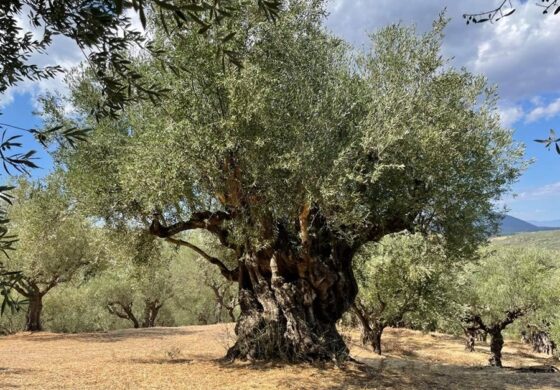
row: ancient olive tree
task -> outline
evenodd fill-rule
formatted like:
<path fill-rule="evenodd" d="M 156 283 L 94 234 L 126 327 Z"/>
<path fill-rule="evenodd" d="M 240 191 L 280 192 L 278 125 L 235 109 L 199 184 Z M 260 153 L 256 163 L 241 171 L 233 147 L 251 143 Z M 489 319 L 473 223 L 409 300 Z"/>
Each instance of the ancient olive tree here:
<path fill-rule="evenodd" d="M 371 345 L 376 353 L 381 354 L 381 338 L 383 330 L 389 326 L 397 326 L 404 323 L 428 322 L 443 314 L 452 293 L 454 271 L 457 267 L 453 260 L 448 257 L 436 237 L 429 238 L 418 234 L 398 234 L 387 236 L 375 245 L 368 245 L 356 257 L 354 264 L 357 281 L 360 290 L 353 307 L 362 327 L 362 342 L 366 345 Z"/>
<path fill-rule="evenodd" d="M 418 36 L 412 28 L 391 25 L 373 36 L 373 50 L 355 58 L 347 45 L 324 30 L 322 1 L 292 1 L 274 26 L 254 19 L 250 7 L 231 17 L 244 20 L 231 42 L 243 53 L 242 69 L 217 60 L 213 48 L 197 34 L 185 30 L 158 42 L 169 54 L 165 66 L 175 71 L 161 72 L 160 64 L 137 59 L 139 70 L 169 87 L 168 97 L 158 106 L 139 103 L 118 120 L 105 119 L 96 124 L 88 114 L 100 96 L 96 84 L 88 81 L 87 72 L 72 81 L 73 102 L 83 113 L 82 121 L 95 126 L 90 143 L 61 157 L 70 169 L 69 185 L 85 211 L 107 221 L 126 220 L 147 226 L 152 234 L 196 251 L 210 263 L 217 266 L 224 278 L 238 283 L 240 312 L 236 327 L 237 341 L 228 352 L 229 358 L 304 360 L 345 358 L 349 351 L 334 325 L 351 306 L 358 291 L 352 268 L 352 258 L 365 243 L 379 241 L 384 235 L 406 229 L 441 233 L 447 249 L 470 253 L 496 224 L 491 205 L 519 174 L 520 149 L 513 145 L 510 132 L 500 127 L 495 105 L 496 97 L 483 78 L 450 67 L 439 53 L 445 21 L 439 19 L 429 33 Z M 230 252 L 232 260 L 224 260 L 189 242 L 183 233 L 196 229 L 207 230 Z"/>
<path fill-rule="evenodd" d="M 12 231 L 18 236 L 17 249 L 4 262 L 8 270 L 21 270 L 21 276 L 12 287 L 28 301 L 25 329 L 31 331 L 42 331 L 41 316 L 44 295 L 61 283 L 70 281 L 86 268 L 94 266 L 100 259 L 100 246 L 95 243 L 96 232 L 86 220 L 75 212 L 67 193 L 63 190 L 60 175 L 54 174 L 46 179 L 44 183 L 20 180 L 14 195 L 13 205 L 9 207 L 8 212 Z"/>
<path fill-rule="evenodd" d="M 523 317 L 538 316 L 540 312 L 545 311 L 558 306 L 560 299 L 558 292 L 558 265 L 556 252 L 549 252 L 539 249 L 501 248 L 489 250 L 478 263 L 466 267 L 464 284 L 462 290 L 462 298 L 466 306 L 463 322 L 471 328 L 484 331 L 491 337 L 490 348 L 491 356 L 489 360 L 491 366 L 502 367 L 501 352 L 504 344 L 503 331 L 515 321 Z"/>

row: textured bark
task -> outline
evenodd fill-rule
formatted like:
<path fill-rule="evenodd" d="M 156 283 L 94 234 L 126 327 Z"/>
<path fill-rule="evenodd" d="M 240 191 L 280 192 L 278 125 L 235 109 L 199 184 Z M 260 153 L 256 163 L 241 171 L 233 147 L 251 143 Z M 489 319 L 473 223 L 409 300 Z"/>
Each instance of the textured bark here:
<path fill-rule="evenodd" d="M 374 328 L 373 336 L 372 341 L 373 351 L 379 355 L 382 355 L 381 338 L 383 330 L 383 326 L 379 328 Z"/>
<path fill-rule="evenodd" d="M 42 331 L 41 315 L 43 306 L 42 301 L 42 295 L 38 294 L 39 295 L 31 295 L 28 297 L 29 301 L 26 317 L 26 321 L 25 328 L 26 331 Z"/>
<path fill-rule="evenodd" d="M 327 241 L 317 241 L 314 248 L 310 248 L 308 258 L 294 259 L 291 253 L 276 251 L 272 254 L 258 253 L 246 256 L 240 263 L 239 282 L 239 301 L 241 312 L 235 330 L 238 337 L 237 341 L 227 354 L 228 359 L 271 360 L 277 359 L 287 361 L 342 360 L 348 358 L 348 349 L 336 328 L 336 323 L 352 303 L 357 293 L 357 286 L 352 272 L 351 263 L 352 254 L 349 247 L 332 245 Z"/>
<path fill-rule="evenodd" d="M 371 345 L 374 352 L 380 355 L 382 354 L 381 338 L 383 331 L 387 325 L 386 323 L 379 319 L 371 319 L 363 305 L 356 301 L 353 306 L 354 311 L 361 324 L 362 345 Z"/>
<path fill-rule="evenodd" d="M 504 344 L 504 340 L 502 335 L 501 330 L 493 330 L 490 334 L 491 338 L 490 349 L 491 356 L 489 360 L 490 365 L 496 367 L 502 367 L 502 363 L 501 359 L 502 355 L 502 349 Z"/>
<path fill-rule="evenodd" d="M 475 347 L 476 341 L 482 341 L 486 342 L 487 334 L 483 329 L 481 329 L 479 324 L 474 324 L 470 326 L 463 326 L 463 330 L 466 338 L 465 341 L 465 350 L 471 352 L 475 352 Z"/>
<path fill-rule="evenodd" d="M 465 350 L 466 350 L 470 352 L 474 352 L 475 350 L 475 341 L 476 339 L 475 334 L 476 333 L 472 332 L 465 331 L 466 338 L 465 345 Z"/>
<path fill-rule="evenodd" d="M 483 332 L 491 337 L 490 349 L 491 355 L 489 362 L 490 365 L 496 367 L 502 367 L 501 353 L 504 343 L 502 332 L 505 328 L 511 324 L 517 319 L 525 315 L 526 311 L 522 309 L 518 309 L 505 312 L 505 318 L 501 321 L 491 324 L 491 326 L 486 325 L 479 315 L 472 314 L 463 319 L 463 322 L 470 323 L 470 327 L 465 329 L 470 329 L 476 332 Z"/>
<path fill-rule="evenodd" d="M 534 325 L 530 325 L 527 327 L 528 331 L 522 331 L 522 340 L 526 343 L 531 344 L 534 352 L 543 353 L 553 355 L 556 349 L 556 345 L 550 337 L 549 331 L 545 330 L 539 329 L 539 327 Z"/>

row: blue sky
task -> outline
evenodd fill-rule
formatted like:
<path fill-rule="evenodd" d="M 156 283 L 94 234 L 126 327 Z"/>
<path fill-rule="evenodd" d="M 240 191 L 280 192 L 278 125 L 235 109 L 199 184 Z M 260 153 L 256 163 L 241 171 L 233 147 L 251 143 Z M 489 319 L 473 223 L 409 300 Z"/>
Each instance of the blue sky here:
<path fill-rule="evenodd" d="M 531 2 L 511 0 L 516 11 L 513 15 L 494 24 L 472 25 L 466 26 L 461 16 L 465 12 L 483 11 L 502 1 L 476 0 L 465 1 L 447 0 L 421 0 L 410 2 L 390 0 L 332 0 L 329 4 L 328 28 L 358 47 L 367 46 L 369 32 L 391 23 L 415 24 L 420 31 L 426 31 L 440 12 L 446 8 L 446 14 L 451 20 L 446 31 L 443 48 L 444 56 L 451 58 L 453 66 L 465 67 L 471 71 L 487 76 L 490 82 L 498 85 L 501 99 L 499 106 L 503 124 L 515 130 L 515 139 L 526 144 L 526 157 L 535 161 L 513 188 L 513 193 L 505 198 L 504 202 L 510 210 L 509 214 L 526 220 L 543 221 L 560 219 L 560 156 L 532 141 L 536 138 L 547 138 L 549 128 L 556 128 L 560 134 L 560 51 L 557 46 L 560 41 L 560 16 L 542 15 L 541 9 Z M 40 126 L 40 119 L 32 114 L 36 107 L 37 96 L 48 91 L 56 90 L 64 92 L 66 87 L 61 79 L 34 83 L 24 83 L 0 96 L 0 122 L 27 128 Z M 47 56 L 37 56 L 34 61 L 43 65 L 56 63 L 68 68 L 78 64 L 84 57 L 71 41 L 58 38 Z M 44 176 L 50 169 L 53 163 L 47 154 L 40 151 L 39 165 L 43 168 L 34 172 L 34 176 Z M 30 136 L 24 140 L 27 147 L 41 149 Z M 22 26 L 27 25 L 22 17 Z"/>

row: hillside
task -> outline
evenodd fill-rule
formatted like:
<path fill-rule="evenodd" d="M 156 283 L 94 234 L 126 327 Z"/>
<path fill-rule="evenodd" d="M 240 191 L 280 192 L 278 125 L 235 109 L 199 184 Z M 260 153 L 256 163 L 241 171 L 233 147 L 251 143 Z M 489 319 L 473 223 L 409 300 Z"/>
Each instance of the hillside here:
<path fill-rule="evenodd" d="M 219 361 L 231 341 L 232 325 L 219 324 L 208 326 L 195 326 L 176 328 L 131 329 L 100 334 L 55 334 L 51 333 L 19 334 L 2 338 L 0 344 L 0 356 L 11 356 L 0 363 L 0 388 L 51 389 L 266 389 L 406 389 L 551 389 L 560 387 L 560 374 L 522 373 L 511 370 L 485 367 L 488 356 L 488 346 L 477 346 L 475 353 L 465 353 L 462 339 L 436 333 L 428 334 L 402 329 L 388 329 L 384 336 L 386 355 L 379 357 L 357 345 L 358 333 L 346 333 L 352 347 L 353 357 L 367 365 L 362 366 L 352 363 L 340 368 L 329 365 L 295 365 L 236 363 L 228 364 Z M 506 340 L 504 364 L 513 367 L 541 365 L 547 363 L 545 356 L 532 353 L 528 347 L 517 342 Z"/>
<path fill-rule="evenodd" d="M 492 242 L 497 245 L 516 246 L 536 246 L 543 249 L 560 250 L 560 230 L 553 230 L 549 231 L 541 231 L 537 232 L 521 233 L 509 236 L 499 237 L 494 238 Z"/>
<path fill-rule="evenodd" d="M 526 221 L 507 215 L 505 215 L 501 223 L 499 235 L 509 235 L 524 232 L 529 232 L 546 231 L 559 229 L 560 228 L 549 227 L 537 226 Z"/>

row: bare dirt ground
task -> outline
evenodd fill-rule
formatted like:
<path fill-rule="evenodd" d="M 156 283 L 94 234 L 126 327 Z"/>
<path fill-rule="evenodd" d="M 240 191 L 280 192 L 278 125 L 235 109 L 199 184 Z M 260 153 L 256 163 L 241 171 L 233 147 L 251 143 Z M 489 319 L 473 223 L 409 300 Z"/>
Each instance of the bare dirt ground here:
<path fill-rule="evenodd" d="M 0 389 L 43 389 L 313 389 L 560 389 L 560 374 L 523 373 L 508 369 L 496 369 L 485 367 L 488 357 L 488 347 L 480 344 L 474 353 L 465 352 L 461 339 L 437 333 L 428 334 L 400 329 L 388 329 L 384 335 L 386 355 L 379 357 L 357 345 L 358 333 L 347 332 L 354 357 L 366 365 L 350 363 L 340 368 L 331 365 L 291 365 L 248 363 L 225 364 L 219 360 L 232 340 L 232 325 L 220 325 L 116 331 L 107 333 L 69 335 L 46 333 L 26 333 L 0 338 Z M 534 366 L 555 363 L 547 360 L 546 356 L 533 353 L 523 344 L 507 340 L 504 355 L 504 364 L 509 367 Z"/>

